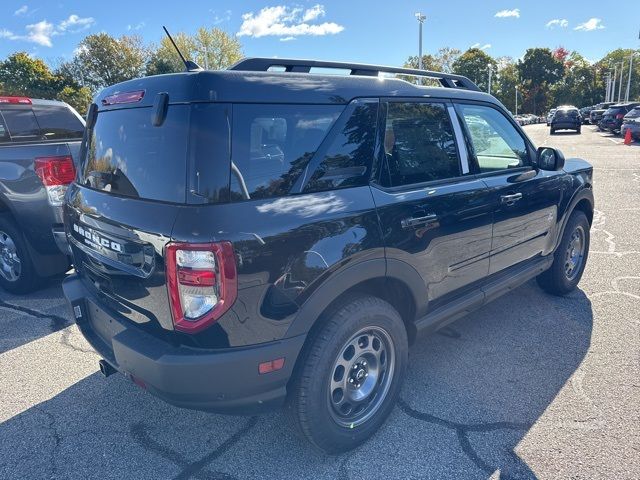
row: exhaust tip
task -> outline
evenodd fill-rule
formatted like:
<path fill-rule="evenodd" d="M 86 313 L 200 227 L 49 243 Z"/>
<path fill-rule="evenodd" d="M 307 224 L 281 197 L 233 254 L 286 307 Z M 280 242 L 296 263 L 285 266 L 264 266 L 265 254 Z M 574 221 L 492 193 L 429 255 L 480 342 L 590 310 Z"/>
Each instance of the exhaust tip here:
<path fill-rule="evenodd" d="M 99 368 L 104 377 L 107 377 L 115 373 L 116 373 L 116 369 L 103 359 L 102 358 L 99 362 Z"/>

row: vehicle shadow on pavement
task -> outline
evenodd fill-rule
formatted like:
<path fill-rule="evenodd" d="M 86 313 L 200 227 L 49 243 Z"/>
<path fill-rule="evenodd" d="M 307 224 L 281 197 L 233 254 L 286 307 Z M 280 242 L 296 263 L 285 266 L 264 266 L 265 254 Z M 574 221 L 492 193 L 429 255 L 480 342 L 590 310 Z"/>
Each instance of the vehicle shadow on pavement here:
<path fill-rule="evenodd" d="M 535 478 L 535 474 L 517 454 L 517 446 L 577 369 L 590 346 L 592 327 L 591 303 L 580 289 L 563 299 L 544 294 L 532 281 L 434 335 L 417 339 L 410 352 L 410 364 L 398 407 L 376 437 L 352 452 L 336 456 L 321 455 L 295 436 L 281 411 L 257 417 L 224 416 L 176 408 L 159 401 L 118 374 L 105 379 L 96 372 L 47 401 L 40 403 L 1 424 L 0 478 L 131 478 L 226 478 L 340 478 L 485 478 L 500 470 L 500 478 Z"/>

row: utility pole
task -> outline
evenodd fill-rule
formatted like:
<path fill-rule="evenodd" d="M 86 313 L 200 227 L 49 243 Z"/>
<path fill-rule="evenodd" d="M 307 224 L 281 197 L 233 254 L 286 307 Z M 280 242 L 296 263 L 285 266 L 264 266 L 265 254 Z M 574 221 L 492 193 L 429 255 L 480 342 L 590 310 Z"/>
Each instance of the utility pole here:
<path fill-rule="evenodd" d="M 418 47 L 419 55 L 419 69 L 421 70 L 423 69 L 422 46 L 422 34 L 423 24 L 426 19 L 426 16 L 419 12 L 418 12 L 414 14 L 419 24 L 419 49 Z"/>
<path fill-rule="evenodd" d="M 490 63 L 488 66 L 489 71 L 488 74 L 488 93 L 491 94 L 492 80 L 492 67 Z"/>
<path fill-rule="evenodd" d="M 518 113 L 518 94 L 517 85 L 515 88 L 515 115 L 519 114 Z"/>
<path fill-rule="evenodd" d="M 617 76 L 617 65 L 614 65 L 614 71 L 613 78 L 611 83 L 611 87 L 610 102 L 614 102 L 615 100 L 615 92 Z"/>
<path fill-rule="evenodd" d="M 605 102 L 609 102 L 610 89 L 611 73 L 609 72 L 608 71 L 605 80 Z"/>
<path fill-rule="evenodd" d="M 619 85 L 618 98 L 618 103 L 620 103 L 621 99 L 622 89 L 622 85 L 624 69 L 624 59 L 621 64 L 620 75 Z"/>
<path fill-rule="evenodd" d="M 628 102 L 630 99 L 630 91 L 631 83 L 632 71 L 634 52 L 632 52 L 630 56 L 629 69 L 626 92 L 625 97 L 625 102 Z"/>

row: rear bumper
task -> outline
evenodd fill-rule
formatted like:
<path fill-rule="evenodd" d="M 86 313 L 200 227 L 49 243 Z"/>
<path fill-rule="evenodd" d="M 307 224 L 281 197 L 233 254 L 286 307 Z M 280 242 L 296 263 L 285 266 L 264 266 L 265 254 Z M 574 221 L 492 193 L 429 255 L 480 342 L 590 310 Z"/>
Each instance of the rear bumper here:
<path fill-rule="evenodd" d="M 623 124 L 621 128 L 621 133 L 624 137 L 625 134 L 628 129 L 631 133 L 632 137 L 635 139 L 640 138 L 640 124 L 633 123 L 633 124 L 627 123 L 629 124 Z"/>
<path fill-rule="evenodd" d="M 551 124 L 551 128 L 556 129 L 577 129 L 581 127 L 581 122 L 567 121 L 568 122 L 561 121 L 559 122 L 552 122 Z"/>
<path fill-rule="evenodd" d="M 83 335 L 95 350 L 118 371 L 131 378 L 157 396 L 170 403 L 180 407 L 225 413 L 249 414 L 268 410 L 282 405 L 286 397 L 286 387 L 305 339 L 305 335 L 245 348 L 218 350 L 207 350 L 175 345 L 146 332 L 120 316 L 94 297 L 77 275 L 72 275 L 63 282 L 64 293 L 71 306 L 78 326 Z M 284 367 L 280 370 L 265 374 L 258 374 L 259 363 L 285 357 Z"/>

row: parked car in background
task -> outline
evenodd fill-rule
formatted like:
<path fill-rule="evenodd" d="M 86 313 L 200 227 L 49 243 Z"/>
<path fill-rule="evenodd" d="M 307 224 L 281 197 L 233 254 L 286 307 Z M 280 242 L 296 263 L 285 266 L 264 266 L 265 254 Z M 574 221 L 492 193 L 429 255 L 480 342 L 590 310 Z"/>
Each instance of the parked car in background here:
<path fill-rule="evenodd" d="M 557 109 L 554 108 L 549 111 L 546 118 L 546 125 L 549 126 L 550 126 L 551 122 L 551 120 Z"/>
<path fill-rule="evenodd" d="M 582 119 L 578 109 L 573 106 L 559 106 L 551 119 L 550 126 L 550 132 L 553 136 L 557 130 L 575 130 L 579 135 L 581 132 Z"/>
<path fill-rule="evenodd" d="M 592 106 L 588 106 L 590 107 L 584 107 L 579 110 L 582 119 L 582 123 L 585 124 L 589 124 L 590 122 L 590 112 L 596 107 Z"/>
<path fill-rule="evenodd" d="M 621 135 L 624 137 L 627 131 L 630 131 L 633 139 L 636 140 L 640 140 L 640 106 L 635 107 L 626 114 L 623 119 L 623 123 L 621 127 Z"/>
<path fill-rule="evenodd" d="M 178 406 L 212 411 L 245 413 L 286 405 L 293 424 L 317 449 L 340 454 L 359 445 L 376 432 L 394 409 L 408 364 L 408 349 L 418 332 L 434 331 L 535 277 L 545 291 L 562 296 L 576 289 L 587 261 L 593 208 L 592 166 L 584 160 L 564 158 L 560 151 L 545 146 L 537 149 L 500 102 L 465 77 L 439 72 L 418 72 L 420 76 L 436 79 L 443 88 L 420 86 L 398 78 L 378 79 L 381 72 L 416 76 L 418 71 L 381 66 L 272 58 L 247 58 L 225 71 L 194 71 L 136 79 L 104 89 L 90 108 L 78 176 L 66 195 L 65 224 L 76 273 L 66 278 L 62 286 L 82 335 L 104 359 L 99 363 L 105 375 L 120 371 L 146 390 Z M 350 72 L 346 76 L 311 73 L 313 67 Z"/>
<path fill-rule="evenodd" d="M 69 252 L 63 225 L 62 208 L 64 195 L 68 186 L 75 178 L 75 166 L 84 129 L 84 120 L 66 103 L 55 101 L 2 96 L 0 100 L 0 286 L 6 290 L 15 293 L 25 293 L 37 288 L 42 278 L 65 272 L 69 267 Z"/>
<path fill-rule="evenodd" d="M 615 134 L 620 133 L 625 115 L 637 106 L 640 105 L 640 102 L 632 102 L 630 103 L 622 103 L 613 105 L 608 109 L 605 112 L 600 123 L 601 128 Z"/>
<path fill-rule="evenodd" d="M 590 111 L 590 124 L 598 126 L 598 130 L 602 130 L 600 123 L 605 112 L 610 106 L 615 104 L 615 102 L 603 102 L 596 105 L 594 109 Z"/>

